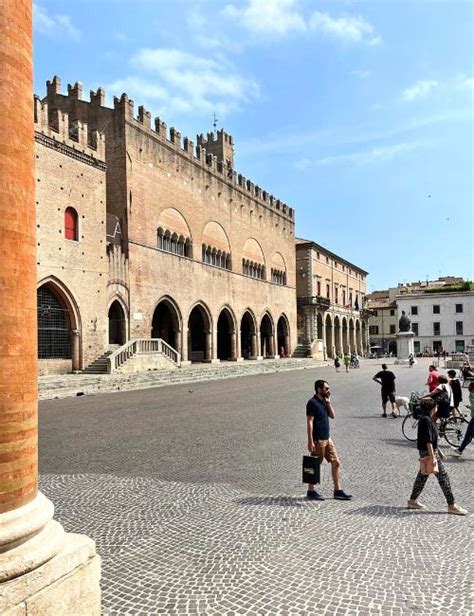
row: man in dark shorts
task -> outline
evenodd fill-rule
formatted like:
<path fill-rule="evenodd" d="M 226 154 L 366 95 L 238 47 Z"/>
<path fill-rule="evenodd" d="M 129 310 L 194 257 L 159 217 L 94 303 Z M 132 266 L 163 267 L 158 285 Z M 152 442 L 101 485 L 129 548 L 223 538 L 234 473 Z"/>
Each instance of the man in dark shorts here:
<path fill-rule="evenodd" d="M 335 418 L 335 412 L 331 404 L 330 397 L 330 389 L 328 383 L 322 379 L 315 382 L 315 394 L 308 402 L 306 406 L 307 427 L 308 449 L 313 456 L 318 457 L 321 463 L 325 458 L 331 464 L 331 468 L 334 485 L 334 498 L 341 500 L 350 500 L 352 496 L 346 493 L 341 489 L 340 475 L 340 463 L 336 449 L 330 435 L 329 418 Z M 316 500 L 320 501 L 325 500 L 323 496 L 315 491 L 315 485 L 309 483 L 308 487 L 307 498 L 310 500 Z"/>
<path fill-rule="evenodd" d="M 396 378 L 393 372 L 389 371 L 386 364 L 382 364 L 382 371 L 378 372 L 372 379 L 381 386 L 381 392 L 383 412 L 382 417 L 387 417 L 386 408 L 387 402 L 390 401 L 392 408 L 392 416 L 397 418 L 395 400 L 395 382 Z"/>

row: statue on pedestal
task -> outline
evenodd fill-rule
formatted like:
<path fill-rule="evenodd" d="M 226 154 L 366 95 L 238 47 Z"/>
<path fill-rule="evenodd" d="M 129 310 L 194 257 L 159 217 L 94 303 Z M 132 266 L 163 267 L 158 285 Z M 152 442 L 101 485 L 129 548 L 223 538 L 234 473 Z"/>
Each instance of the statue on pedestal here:
<path fill-rule="evenodd" d="M 411 322 L 410 318 L 406 315 L 405 311 L 402 311 L 402 315 L 399 320 L 399 332 L 410 332 L 411 330 Z"/>

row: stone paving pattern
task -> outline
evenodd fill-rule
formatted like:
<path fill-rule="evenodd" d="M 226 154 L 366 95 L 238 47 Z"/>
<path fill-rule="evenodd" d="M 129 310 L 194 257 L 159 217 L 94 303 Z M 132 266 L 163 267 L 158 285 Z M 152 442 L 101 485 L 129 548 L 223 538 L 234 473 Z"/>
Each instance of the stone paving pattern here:
<path fill-rule="evenodd" d="M 338 374 L 328 367 L 202 383 L 48 401 L 40 404 L 40 451 L 41 489 L 56 505 L 56 517 L 68 531 L 83 532 L 94 538 L 103 561 L 103 614 L 203 614 L 400 615 L 409 614 L 466 616 L 472 613 L 472 518 L 447 515 L 443 496 L 434 478 L 430 478 L 423 494 L 428 512 L 411 512 L 404 508 L 417 470 L 417 449 L 402 438 L 400 419 L 380 418 L 379 387 L 370 380 L 381 364 L 366 360 L 360 369 Z M 316 377 L 330 380 L 337 415 L 331 430 L 342 460 L 344 486 L 355 495 L 353 501 L 306 502 L 301 482 L 301 455 L 305 448 L 305 405 Z M 457 502 L 474 512 L 472 477 L 474 453 L 471 445 L 461 460 L 450 456 L 447 466 Z M 401 396 L 424 385 L 428 363 L 422 362 L 414 368 L 394 366 Z M 330 498 L 332 490 L 328 465 L 323 466 L 322 492 Z"/>

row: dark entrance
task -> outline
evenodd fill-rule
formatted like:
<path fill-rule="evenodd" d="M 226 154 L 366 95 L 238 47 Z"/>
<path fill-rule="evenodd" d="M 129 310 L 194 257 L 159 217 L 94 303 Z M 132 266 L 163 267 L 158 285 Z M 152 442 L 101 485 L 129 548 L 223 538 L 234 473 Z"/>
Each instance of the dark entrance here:
<path fill-rule="evenodd" d="M 388 345 L 388 349 L 389 353 L 393 354 L 393 356 L 396 356 L 397 354 L 397 345 L 396 341 L 390 341 Z"/>
<path fill-rule="evenodd" d="M 262 319 L 260 330 L 261 354 L 264 358 L 274 356 L 273 331 L 271 320 L 266 313 Z"/>
<path fill-rule="evenodd" d="M 231 358 L 231 334 L 233 330 L 233 324 L 231 316 L 227 310 L 223 310 L 219 317 L 217 325 L 217 357 L 221 360 L 227 360 Z"/>
<path fill-rule="evenodd" d="M 200 306 L 196 306 L 192 311 L 189 318 L 188 327 L 188 333 L 189 337 L 188 344 L 189 360 L 193 362 L 201 362 L 206 359 L 210 359 L 210 350 L 206 353 L 206 338 L 210 329 L 207 317 Z"/>
<path fill-rule="evenodd" d="M 37 294 L 38 330 L 38 359 L 71 359 L 71 330 L 69 314 L 66 307 L 59 297 L 49 285 L 44 285 L 38 289 Z"/>
<path fill-rule="evenodd" d="M 289 357 L 289 343 L 288 328 L 287 323 L 284 317 L 280 317 L 278 321 L 277 328 L 277 336 L 278 346 L 277 353 L 282 357 Z"/>
<path fill-rule="evenodd" d="M 125 317 L 123 309 L 119 302 L 116 299 L 111 305 L 108 312 L 109 326 L 109 344 L 118 345 L 123 345 L 125 342 Z"/>
<path fill-rule="evenodd" d="M 255 329 L 254 322 L 250 314 L 247 312 L 242 316 L 241 327 L 241 356 L 245 359 L 249 359 L 252 357 L 256 350 L 252 350 L 252 337 L 255 333 Z"/>
<path fill-rule="evenodd" d="M 163 299 L 156 307 L 153 315 L 151 337 L 154 338 L 161 338 L 178 352 L 182 350 L 178 348 L 179 336 L 179 321 L 174 307 L 170 303 Z"/>

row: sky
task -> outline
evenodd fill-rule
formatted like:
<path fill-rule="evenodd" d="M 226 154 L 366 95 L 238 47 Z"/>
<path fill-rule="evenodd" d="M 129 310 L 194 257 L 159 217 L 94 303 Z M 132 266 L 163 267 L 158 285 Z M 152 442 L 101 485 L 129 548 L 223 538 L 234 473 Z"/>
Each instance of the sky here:
<path fill-rule="evenodd" d="M 35 94 L 45 96 L 45 81 L 59 75 L 64 93 L 68 83 L 82 82 L 86 98 L 90 89 L 105 87 L 108 105 L 124 91 L 135 101 L 135 110 L 141 104 L 194 141 L 197 133 L 212 131 L 214 114 L 218 125 L 234 137 L 236 170 L 295 209 L 296 236 L 312 240 L 369 272 L 368 291 L 385 288 L 400 283 L 453 274 L 474 279 L 473 120 L 474 72 L 474 3 L 470 0 L 220 0 L 35 0 L 34 9 Z"/>

